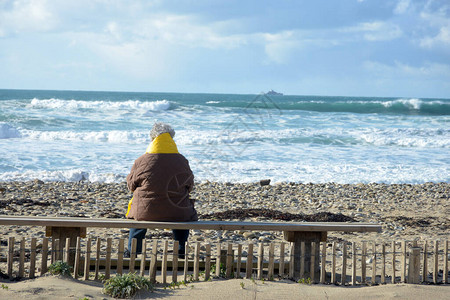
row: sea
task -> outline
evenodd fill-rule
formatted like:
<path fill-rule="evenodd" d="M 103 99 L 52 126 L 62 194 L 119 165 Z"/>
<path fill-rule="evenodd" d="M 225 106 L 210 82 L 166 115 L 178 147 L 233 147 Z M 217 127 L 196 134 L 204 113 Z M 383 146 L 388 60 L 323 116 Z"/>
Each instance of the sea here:
<path fill-rule="evenodd" d="M 450 182 L 450 99 L 356 97 L 249 94 L 164 93 L 148 92 L 57 91 L 47 90 L 4 90 L 0 91 L 0 181 L 26 181 L 38 179 L 47 182 L 58 181 L 123 182 L 135 159 L 144 153 L 150 141 L 149 132 L 155 122 L 168 122 L 176 131 L 175 140 L 179 150 L 189 161 L 197 182 L 209 181 L 243 183 L 269 179 L 273 182 L 320 183 L 401 183 Z"/>

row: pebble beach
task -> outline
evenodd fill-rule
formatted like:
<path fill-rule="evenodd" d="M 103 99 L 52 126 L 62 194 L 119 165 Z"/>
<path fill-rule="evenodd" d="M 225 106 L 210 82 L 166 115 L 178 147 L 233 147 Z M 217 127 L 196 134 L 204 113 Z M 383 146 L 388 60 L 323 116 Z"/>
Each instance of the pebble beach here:
<path fill-rule="evenodd" d="M 383 233 L 351 233 L 329 232 L 328 240 L 370 241 L 381 242 L 408 240 L 445 240 L 450 238 L 450 183 L 400 184 L 345 184 L 327 183 L 323 184 L 275 183 L 264 185 L 260 182 L 250 183 L 221 183 L 208 181 L 196 184 L 191 196 L 195 201 L 200 220 L 281 221 L 349 221 L 378 223 L 383 225 Z M 125 218 L 126 207 L 131 196 L 125 182 L 108 184 L 104 183 L 76 182 L 46 182 L 36 180 L 25 182 L 0 182 L 0 215 L 6 215 L 101 218 Z M 190 241 L 212 242 L 235 242 L 244 244 L 250 242 L 283 242 L 282 233 L 274 232 L 218 231 L 203 231 L 191 230 Z M 46 235 L 44 228 L 36 227 L 6 226 L 2 231 L 2 241 L 11 236 L 42 237 Z M 112 229 L 88 228 L 88 236 L 115 239 L 128 238 L 128 229 Z M 170 238 L 171 231 L 155 230 L 147 232 L 147 238 Z"/>

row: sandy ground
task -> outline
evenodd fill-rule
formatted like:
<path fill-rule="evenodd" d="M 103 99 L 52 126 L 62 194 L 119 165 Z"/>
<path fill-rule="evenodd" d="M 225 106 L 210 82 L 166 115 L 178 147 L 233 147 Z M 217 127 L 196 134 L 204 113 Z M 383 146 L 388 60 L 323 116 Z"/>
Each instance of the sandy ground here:
<path fill-rule="evenodd" d="M 154 292 L 141 292 L 134 299 L 196 299 L 200 300 L 208 299 L 348 299 L 450 299 L 450 285 L 412 285 L 404 284 L 355 287 L 342 287 L 327 285 L 312 285 L 300 284 L 289 281 L 254 281 L 243 279 L 231 279 L 229 280 L 215 280 L 211 282 L 194 282 L 175 290 L 162 288 L 162 286 L 157 286 Z M 103 285 L 99 282 L 75 280 L 70 278 L 65 278 L 50 276 L 45 276 L 30 280 L 26 280 L 18 282 L 1 281 L 0 299 L 86 299 L 113 299 L 101 293 Z"/>

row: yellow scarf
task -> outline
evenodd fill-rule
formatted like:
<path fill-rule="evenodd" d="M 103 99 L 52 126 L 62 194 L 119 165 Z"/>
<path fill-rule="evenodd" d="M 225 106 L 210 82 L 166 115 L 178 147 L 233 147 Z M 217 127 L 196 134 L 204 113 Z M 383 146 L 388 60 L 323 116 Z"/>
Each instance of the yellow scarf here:
<path fill-rule="evenodd" d="M 151 142 L 147 148 L 146 153 L 152 154 L 161 153 L 179 153 L 176 145 L 169 133 L 163 133 L 157 137 Z M 127 218 L 129 213 L 131 206 L 133 198 L 129 201 L 126 216 Z"/>
<path fill-rule="evenodd" d="M 157 153 L 179 153 L 176 145 L 169 133 L 163 133 L 157 137 L 151 142 L 146 151 L 146 153 L 154 154 Z"/>

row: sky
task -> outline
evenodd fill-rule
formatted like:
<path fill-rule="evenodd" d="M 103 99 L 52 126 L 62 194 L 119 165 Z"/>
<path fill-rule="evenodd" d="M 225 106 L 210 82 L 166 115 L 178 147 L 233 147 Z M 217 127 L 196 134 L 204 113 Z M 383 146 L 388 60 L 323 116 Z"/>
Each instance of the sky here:
<path fill-rule="evenodd" d="M 300 0 L 296 1 L 190 0 L 178 1 L 126 0 L 0 0 L 0 89 L 33 89 L 166 92 L 256 94 L 272 89 L 291 95 L 304 95 L 450 98 L 450 0 Z"/>

